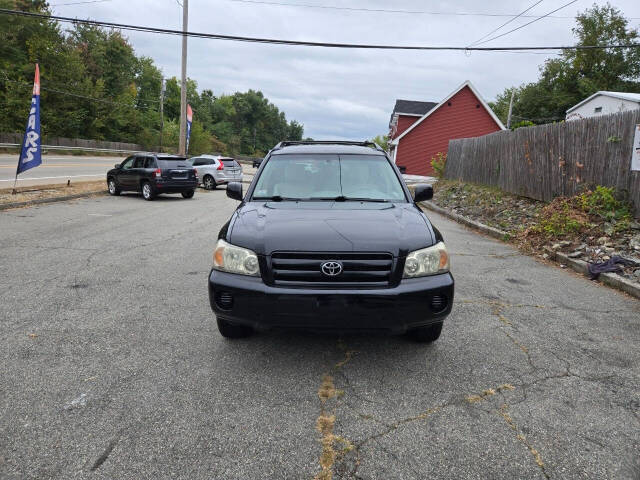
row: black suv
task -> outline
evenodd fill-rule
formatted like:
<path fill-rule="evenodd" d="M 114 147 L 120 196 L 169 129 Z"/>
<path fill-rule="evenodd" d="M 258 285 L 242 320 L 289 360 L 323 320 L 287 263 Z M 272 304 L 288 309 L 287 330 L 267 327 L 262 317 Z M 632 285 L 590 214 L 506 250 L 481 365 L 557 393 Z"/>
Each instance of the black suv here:
<path fill-rule="evenodd" d="M 123 191 L 133 191 L 142 192 L 143 197 L 147 200 L 153 200 L 159 193 L 181 193 L 184 198 L 193 198 L 198 183 L 197 172 L 187 161 L 185 157 L 166 154 L 150 153 L 139 153 L 131 156 L 107 172 L 107 181 L 109 193 L 113 195 L 118 195 Z"/>
<path fill-rule="evenodd" d="M 449 259 L 442 236 L 415 203 L 432 198 L 433 192 L 431 185 L 416 185 L 413 197 L 404 183 L 399 171 L 383 150 L 371 143 L 337 142 L 282 142 L 267 154 L 243 199 L 241 183 L 229 183 L 226 195 L 242 202 L 219 233 L 208 283 L 210 304 L 216 316 L 220 333 L 226 337 L 245 337 L 255 329 L 288 328 L 341 331 L 366 330 L 408 333 L 417 340 L 430 342 L 439 338 L 444 318 L 450 313 L 454 294 L 454 281 L 449 269 Z"/>

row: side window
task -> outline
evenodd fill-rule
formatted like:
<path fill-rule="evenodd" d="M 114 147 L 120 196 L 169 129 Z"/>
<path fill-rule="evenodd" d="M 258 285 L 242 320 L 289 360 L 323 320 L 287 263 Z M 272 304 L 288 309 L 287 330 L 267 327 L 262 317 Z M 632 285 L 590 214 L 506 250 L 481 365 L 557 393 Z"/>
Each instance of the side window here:
<path fill-rule="evenodd" d="M 145 157 L 136 157 L 133 164 L 133 168 L 143 168 Z"/>
<path fill-rule="evenodd" d="M 154 157 L 146 157 L 144 163 L 144 168 L 156 168 L 156 164 L 155 159 Z"/>
<path fill-rule="evenodd" d="M 126 170 L 132 168 L 132 166 L 133 162 L 136 157 L 132 156 L 128 158 L 121 164 L 121 168 Z"/>
<path fill-rule="evenodd" d="M 193 161 L 193 166 L 201 166 L 206 164 L 206 161 L 201 159 L 197 159 Z"/>

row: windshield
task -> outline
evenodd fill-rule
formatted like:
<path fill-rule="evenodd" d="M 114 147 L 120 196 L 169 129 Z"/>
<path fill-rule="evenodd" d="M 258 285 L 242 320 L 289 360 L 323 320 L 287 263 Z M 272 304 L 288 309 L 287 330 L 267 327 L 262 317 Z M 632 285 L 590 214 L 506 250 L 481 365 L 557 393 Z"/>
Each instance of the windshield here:
<path fill-rule="evenodd" d="M 324 200 L 347 201 L 351 200 L 374 201 L 389 201 L 393 202 L 406 201 L 404 191 L 398 178 L 385 156 L 375 155 L 306 155 L 283 154 L 271 157 L 258 179 L 252 198 L 254 200 L 266 199 L 279 200 Z"/>

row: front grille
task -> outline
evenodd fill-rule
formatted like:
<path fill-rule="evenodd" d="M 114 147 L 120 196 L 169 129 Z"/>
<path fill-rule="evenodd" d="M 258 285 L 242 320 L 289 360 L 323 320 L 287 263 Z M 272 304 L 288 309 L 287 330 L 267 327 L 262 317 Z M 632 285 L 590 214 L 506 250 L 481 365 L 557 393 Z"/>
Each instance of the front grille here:
<path fill-rule="evenodd" d="M 283 286 L 301 286 L 312 285 L 316 287 L 365 288 L 389 286 L 394 263 L 393 256 L 389 253 L 330 253 L 276 252 L 271 255 L 271 275 L 273 284 Z M 326 262 L 338 262 L 342 267 L 342 272 L 334 276 L 330 276 L 322 272 L 322 265 Z"/>

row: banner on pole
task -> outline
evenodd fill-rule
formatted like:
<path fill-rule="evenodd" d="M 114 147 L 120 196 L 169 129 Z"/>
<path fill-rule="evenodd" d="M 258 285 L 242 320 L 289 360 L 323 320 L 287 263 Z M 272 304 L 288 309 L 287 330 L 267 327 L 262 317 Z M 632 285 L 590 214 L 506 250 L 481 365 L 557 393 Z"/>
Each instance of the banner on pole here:
<path fill-rule="evenodd" d="M 191 106 L 187 103 L 186 122 L 186 152 L 188 155 L 189 143 L 190 135 L 192 122 L 192 118 L 193 114 Z"/>
<path fill-rule="evenodd" d="M 24 137 L 22 144 L 21 151 L 16 173 L 16 176 L 22 172 L 38 166 L 42 163 L 41 154 L 40 106 L 40 82 L 39 65 L 36 63 L 35 75 L 31 105 Z"/>

